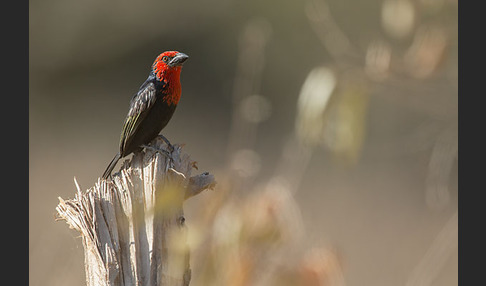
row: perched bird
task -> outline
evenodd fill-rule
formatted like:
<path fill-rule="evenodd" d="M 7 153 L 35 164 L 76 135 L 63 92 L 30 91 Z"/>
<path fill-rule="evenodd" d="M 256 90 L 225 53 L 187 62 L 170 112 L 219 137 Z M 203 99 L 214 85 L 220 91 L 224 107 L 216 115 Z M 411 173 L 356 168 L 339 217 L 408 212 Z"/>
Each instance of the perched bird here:
<path fill-rule="evenodd" d="M 154 139 L 167 124 L 171 118 L 178 104 L 181 94 L 180 76 L 182 65 L 188 58 L 186 54 L 175 51 L 167 51 L 160 54 L 153 63 L 148 77 L 139 90 L 131 99 L 128 113 L 123 125 L 120 140 L 119 151 L 114 157 L 101 177 L 106 179 L 110 176 L 113 169 L 119 160 L 133 152 L 141 149 Z M 169 145 L 171 144 L 162 136 Z"/>

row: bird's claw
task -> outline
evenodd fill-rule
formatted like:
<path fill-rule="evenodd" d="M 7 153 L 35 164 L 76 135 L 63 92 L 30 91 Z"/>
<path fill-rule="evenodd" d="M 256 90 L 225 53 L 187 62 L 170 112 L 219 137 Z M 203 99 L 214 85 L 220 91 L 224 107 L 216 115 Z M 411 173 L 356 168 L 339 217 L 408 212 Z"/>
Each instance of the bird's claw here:
<path fill-rule="evenodd" d="M 165 155 L 166 157 L 171 158 L 170 153 L 166 150 L 156 148 L 152 146 L 148 145 L 144 144 L 146 145 L 141 145 L 141 147 L 151 150 L 155 152 L 161 153 Z"/>
<path fill-rule="evenodd" d="M 171 151 L 169 152 L 173 152 L 174 151 L 174 147 L 166 137 L 160 134 L 157 136 L 162 139 L 167 145 L 169 150 Z"/>
<path fill-rule="evenodd" d="M 167 158 L 169 159 L 169 164 L 173 165 L 174 163 L 174 161 L 169 151 L 161 149 L 156 148 L 152 146 L 144 144 L 145 145 L 141 145 L 141 147 L 163 154 Z"/>

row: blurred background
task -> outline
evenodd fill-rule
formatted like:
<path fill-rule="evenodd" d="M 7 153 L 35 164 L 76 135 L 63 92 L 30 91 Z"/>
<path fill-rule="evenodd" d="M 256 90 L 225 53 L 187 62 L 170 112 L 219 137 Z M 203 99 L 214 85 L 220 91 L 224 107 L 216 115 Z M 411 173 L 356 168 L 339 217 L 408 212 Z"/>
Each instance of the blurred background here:
<path fill-rule="evenodd" d="M 217 0 L 191 1 L 30 1 L 29 8 L 29 136 L 29 279 L 31 285 L 85 285 L 82 244 L 78 233 L 68 228 L 65 222 L 54 220 L 58 197 L 73 198 L 75 191 L 74 176 L 83 190 L 92 187 L 118 149 L 119 137 L 130 99 L 148 75 L 150 66 L 157 55 L 166 50 L 178 50 L 190 55 L 181 75 L 182 97 L 174 116 L 162 133 L 173 143 L 185 143 L 184 149 L 198 162 L 199 172 L 208 171 L 216 176 L 217 187 L 187 201 L 185 205 L 186 221 L 191 232 L 193 285 L 458 285 L 457 167 L 458 145 L 458 3 L 454 0 L 373 0 L 231 1 Z"/>

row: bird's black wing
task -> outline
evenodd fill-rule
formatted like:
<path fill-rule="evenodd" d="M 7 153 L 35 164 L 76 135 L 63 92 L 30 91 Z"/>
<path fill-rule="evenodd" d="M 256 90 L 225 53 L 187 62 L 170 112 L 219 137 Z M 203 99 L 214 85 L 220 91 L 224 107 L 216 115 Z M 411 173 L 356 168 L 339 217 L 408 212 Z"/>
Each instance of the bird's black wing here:
<path fill-rule="evenodd" d="M 120 140 L 120 150 L 123 152 L 130 143 L 134 136 L 140 124 L 144 119 L 154 104 L 156 100 L 156 90 L 155 86 L 153 82 L 149 82 L 144 84 L 138 92 L 133 97 L 130 103 L 130 107 L 126 118 L 123 127 Z"/>

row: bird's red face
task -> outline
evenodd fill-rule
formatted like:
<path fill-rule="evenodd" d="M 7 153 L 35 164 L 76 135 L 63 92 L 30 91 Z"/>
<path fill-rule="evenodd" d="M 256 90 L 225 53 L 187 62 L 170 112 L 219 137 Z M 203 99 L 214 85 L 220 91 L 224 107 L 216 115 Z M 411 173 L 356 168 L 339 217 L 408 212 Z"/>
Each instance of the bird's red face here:
<path fill-rule="evenodd" d="M 182 65 L 188 57 L 186 54 L 180 52 L 174 51 L 167 51 L 160 54 L 155 60 L 152 66 L 152 69 L 157 79 L 157 80 L 161 81 L 168 77 L 172 78 L 176 77 L 178 81 Z"/>

